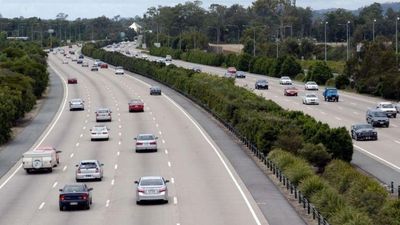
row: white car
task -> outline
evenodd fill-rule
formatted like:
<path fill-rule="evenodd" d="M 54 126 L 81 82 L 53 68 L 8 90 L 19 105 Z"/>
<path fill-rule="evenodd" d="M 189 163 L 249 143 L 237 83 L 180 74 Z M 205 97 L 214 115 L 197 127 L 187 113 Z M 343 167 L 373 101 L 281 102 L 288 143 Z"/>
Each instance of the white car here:
<path fill-rule="evenodd" d="M 140 134 L 135 138 L 134 138 L 136 141 L 135 148 L 136 152 L 143 151 L 157 151 L 157 139 L 159 138 L 152 134 Z"/>
<path fill-rule="evenodd" d="M 390 117 L 396 118 L 397 114 L 397 110 L 395 106 L 390 102 L 381 102 L 377 104 L 376 108 L 381 110 L 386 113 L 387 116 Z"/>
<path fill-rule="evenodd" d="M 91 130 L 90 128 L 91 136 L 91 141 L 100 140 L 109 140 L 109 127 L 108 129 L 106 125 L 95 125 Z"/>
<path fill-rule="evenodd" d="M 72 99 L 69 103 L 70 111 L 77 110 L 84 110 L 84 101 L 81 99 Z"/>
<path fill-rule="evenodd" d="M 76 165 L 77 169 L 76 170 L 76 181 L 78 182 L 84 180 L 97 180 L 101 181 L 103 177 L 103 168 L 102 168 L 104 164 L 101 163 L 97 160 L 83 160 L 78 164 Z"/>
<path fill-rule="evenodd" d="M 309 105 L 310 104 L 319 105 L 319 100 L 316 94 L 312 93 L 308 93 L 304 96 L 303 97 L 303 104 Z"/>
<path fill-rule="evenodd" d="M 317 83 L 313 81 L 309 81 L 305 83 L 305 90 L 318 90 L 319 88 Z"/>
<path fill-rule="evenodd" d="M 75 62 L 78 60 L 76 56 L 74 56 L 73 58 L 72 56 L 72 61 L 76 61 Z"/>
<path fill-rule="evenodd" d="M 282 85 L 292 85 L 292 79 L 291 81 L 290 77 L 286 76 L 282 76 L 280 79 L 279 83 Z"/>
<path fill-rule="evenodd" d="M 153 201 L 160 200 L 164 202 L 164 203 L 168 203 L 168 189 L 167 184 L 169 181 L 160 176 L 145 176 L 147 177 L 142 177 L 137 181 L 135 181 L 136 186 L 137 184 L 136 191 L 136 200 L 137 204 L 139 204 L 143 201 Z"/>
<path fill-rule="evenodd" d="M 124 69 L 122 67 L 118 66 L 117 68 L 116 66 L 115 73 L 117 75 L 119 74 L 122 75 L 124 74 Z"/>
<path fill-rule="evenodd" d="M 64 64 L 68 64 L 68 61 L 65 59 L 63 59 L 62 62 Z"/>

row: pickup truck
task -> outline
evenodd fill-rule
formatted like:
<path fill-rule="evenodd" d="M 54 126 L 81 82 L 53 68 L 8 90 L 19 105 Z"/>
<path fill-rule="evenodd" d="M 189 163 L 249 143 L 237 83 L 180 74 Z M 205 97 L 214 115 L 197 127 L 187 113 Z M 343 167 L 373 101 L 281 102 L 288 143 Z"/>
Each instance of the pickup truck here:
<path fill-rule="evenodd" d="M 323 96 L 325 101 L 334 101 L 338 102 L 339 100 L 339 96 L 337 88 L 329 87 L 325 88 L 325 89 L 323 93 Z"/>
<path fill-rule="evenodd" d="M 377 104 L 376 109 L 379 109 L 387 114 L 388 117 L 391 117 L 396 118 L 397 112 L 397 110 L 395 106 L 390 102 L 381 102 Z"/>
<path fill-rule="evenodd" d="M 52 172 L 53 167 L 56 167 L 59 163 L 59 153 L 62 152 L 57 150 L 53 147 L 38 147 L 37 149 L 31 150 L 28 151 L 23 154 L 22 161 L 23 167 L 26 171 L 28 173 L 36 171 L 47 171 Z"/>

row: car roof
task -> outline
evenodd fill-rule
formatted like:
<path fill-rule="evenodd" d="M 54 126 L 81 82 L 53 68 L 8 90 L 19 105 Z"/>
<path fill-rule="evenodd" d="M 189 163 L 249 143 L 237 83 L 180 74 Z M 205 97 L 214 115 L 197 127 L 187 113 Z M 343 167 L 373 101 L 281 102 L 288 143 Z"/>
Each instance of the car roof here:
<path fill-rule="evenodd" d="M 74 99 L 71 99 L 71 101 L 84 101 L 82 99 L 78 98 Z"/>
<path fill-rule="evenodd" d="M 36 148 L 35 151 L 38 151 L 36 150 L 40 151 L 44 151 L 55 150 L 55 148 L 51 146 L 40 146 Z"/>
<path fill-rule="evenodd" d="M 142 133 L 140 134 L 136 135 L 138 136 L 156 136 L 154 134 L 148 133 Z"/>
<path fill-rule="evenodd" d="M 318 96 L 314 93 L 306 93 L 306 96 Z"/>
<path fill-rule="evenodd" d="M 81 160 L 80 163 L 96 163 L 99 161 L 97 160 Z"/>
<path fill-rule="evenodd" d="M 298 89 L 294 86 L 289 86 L 284 89 Z"/>
<path fill-rule="evenodd" d="M 131 99 L 130 102 L 144 102 L 140 99 Z"/>
<path fill-rule="evenodd" d="M 257 82 L 264 82 L 268 80 L 265 79 L 261 79 L 257 80 Z"/>
<path fill-rule="evenodd" d="M 163 177 L 159 176 L 144 176 L 140 178 L 141 180 L 156 179 L 163 179 Z"/>

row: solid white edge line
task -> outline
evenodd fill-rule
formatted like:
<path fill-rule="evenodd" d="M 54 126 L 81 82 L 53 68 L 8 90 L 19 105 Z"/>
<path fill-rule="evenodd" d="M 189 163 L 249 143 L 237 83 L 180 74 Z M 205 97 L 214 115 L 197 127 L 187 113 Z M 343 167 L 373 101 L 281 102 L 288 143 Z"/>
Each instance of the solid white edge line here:
<path fill-rule="evenodd" d="M 39 142 L 34 144 L 32 148 L 30 149 L 34 149 L 36 148 L 43 143 L 44 139 L 45 140 L 52 130 L 57 123 L 61 116 L 64 111 L 68 97 L 68 87 L 65 80 L 62 77 L 58 71 L 49 63 L 48 65 L 49 65 L 59 77 L 63 83 L 64 85 L 64 98 L 63 102 L 58 109 L 56 118 L 52 121 L 50 126 L 48 128 L 43 137 L 41 137 Z M 0 186 L 0 190 L 9 182 L 22 167 L 22 164 L 20 164 L 16 169 Z"/>
<path fill-rule="evenodd" d="M 256 224 L 261 225 L 261 223 L 259 219 L 249 201 L 244 192 L 240 186 L 238 182 L 229 168 L 227 164 L 217 149 L 194 119 L 192 119 L 190 115 L 180 106 L 174 101 L 166 95 L 164 93 L 162 96 L 166 98 L 168 100 L 182 112 L 194 125 L 199 131 L 203 137 L 213 149 L 231 178 L 241 195 L 244 200 L 256 223 Z M 148 87 L 152 87 L 149 84 L 139 79 L 132 76 L 126 76 L 137 81 L 147 86 Z M 267 221 L 268 221 L 266 217 L 265 219 Z"/>
<path fill-rule="evenodd" d="M 370 155 L 372 157 L 385 163 L 389 166 L 399 171 L 400 171 L 400 167 L 399 167 L 388 161 L 372 153 L 371 153 L 357 145 L 353 144 L 353 146 L 366 154 Z"/>

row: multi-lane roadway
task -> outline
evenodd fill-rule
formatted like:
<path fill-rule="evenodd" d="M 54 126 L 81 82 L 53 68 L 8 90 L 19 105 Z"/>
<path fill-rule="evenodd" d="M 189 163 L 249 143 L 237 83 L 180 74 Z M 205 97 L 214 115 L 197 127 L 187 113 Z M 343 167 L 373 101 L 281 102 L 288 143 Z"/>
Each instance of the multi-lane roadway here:
<path fill-rule="evenodd" d="M 5 175 L 0 179 L 0 224 L 163 224 L 210 224 L 214 225 L 221 224 L 305 224 L 302 220 L 279 193 L 273 185 L 259 186 L 267 178 L 253 165 L 242 170 L 252 176 L 241 177 L 223 153 L 220 147 L 191 115 L 167 95 L 149 96 L 149 84 L 139 77 L 129 73 L 125 75 L 115 75 L 113 69 L 101 69 L 97 72 L 70 61 L 69 64 L 61 64 L 65 56 L 49 54 L 49 66 L 61 78 L 64 88 L 64 97 L 59 110 L 52 123 L 35 144 L 40 145 L 53 146 L 62 151 L 59 166 L 50 173 L 27 174 L 18 163 Z M 90 210 L 60 212 L 58 205 L 59 189 L 66 184 L 75 183 L 75 165 L 85 159 L 96 159 L 104 164 L 104 179 L 99 182 L 87 182 L 88 186 L 93 188 L 93 204 Z M 162 176 L 169 180 L 169 204 L 156 204 L 136 205 L 134 181 L 141 177 L 150 175 Z M 95 110 L 99 107 L 109 107 L 112 111 L 112 122 L 106 123 L 110 130 L 110 140 L 94 142 L 90 140 L 89 129 L 95 125 Z M 152 133 L 158 136 L 158 151 L 151 153 L 135 153 L 133 137 L 140 133 Z M 145 103 L 145 111 L 141 113 L 128 113 L 128 102 L 133 98 L 142 99 Z M 68 100 L 81 97 L 85 102 L 85 111 L 69 111 Z M 259 208 L 270 207 L 271 219 L 265 218 L 266 213 Z M 67 84 L 66 80 L 72 77 L 78 78 L 78 84 Z M 248 159 L 239 160 L 237 155 L 232 162 L 249 163 Z M 232 145 L 233 140 L 227 138 L 223 140 L 227 145 Z M 268 199 L 272 202 L 258 202 L 254 199 Z"/>
<path fill-rule="evenodd" d="M 239 86 L 245 87 L 256 93 L 274 101 L 284 108 L 292 110 L 300 110 L 318 120 L 328 124 L 332 127 L 340 127 L 344 126 L 350 130 L 351 125 L 357 123 L 365 123 L 365 116 L 367 109 L 376 107 L 377 102 L 388 101 L 380 98 L 340 91 L 340 100 L 338 103 L 334 102 L 324 102 L 322 94 L 323 86 L 316 92 L 320 101 L 320 105 L 302 105 L 302 98 L 306 92 L 312 92 L 304 90 L 304 84 L 299 82 L 294 82 L 294 85 L 300 90 L 298 96 L 284 96 L 283 92 L 284 86 L 279 84 L 279 78 L 268 77 L 270 88 L 267 90 L 254 90 L 255 80 L 267 78 L 265 76 L 248 73 L 246 79 L 236 79 L 235 83 Z M 389 128 L 376 128 L 378 132 L 378 141 L 353 141 L 353 145 L 355 150 L 352 162 L 381 180 L 388 185 L 393 181 L 395 186 L 400 185 L 400 118 L 391 118 Z M 226 69 L 222 68 L 196 64 L 179 60 L 173 60 L 172 63 L 179 66 L 191 69 L 195 66 L 201 68 L 203 72 L 221 76 L 225 75 Z M 126 44 L 121 47 L 124 54 L 127 51 L 138 52 L 134 44 Z M 161 57 L 148 56 L 148 60 L 156 60 Z"/>

